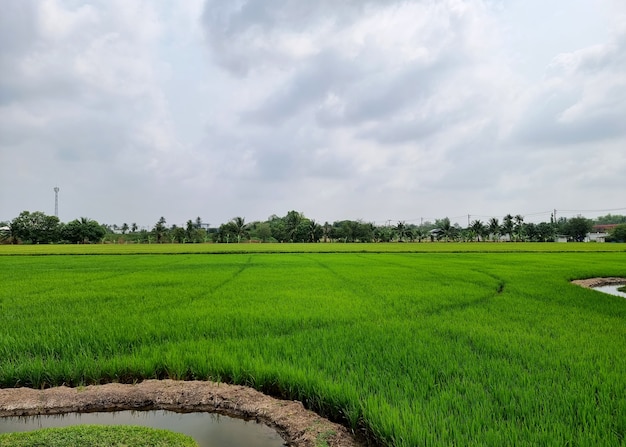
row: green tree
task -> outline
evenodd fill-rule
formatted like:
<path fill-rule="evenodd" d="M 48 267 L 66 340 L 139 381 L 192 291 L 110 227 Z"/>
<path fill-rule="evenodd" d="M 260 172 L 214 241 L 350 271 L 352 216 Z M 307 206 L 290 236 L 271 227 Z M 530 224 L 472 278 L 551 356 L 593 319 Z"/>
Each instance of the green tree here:
<path fill-rule="evenodd" d="M 169 237 L 171 243 L 184 243 L 188 241 L 186 229 L 182 227 L 179 227 L 175 224 L 171 226 L 168 232 Z"/>
<path fill-rule="evenodd" d="M 184 231 L 185 233 L 184 237 L 184 241 L 194 243 L 200 240 L 199 232 L 200 232 L 199 228 L 201 228 L 197 225 L 197 221 L 195 224 L 191 219 L 186 222 L 186 227 Z"/>
<path fill-rule="evenodd" d="M 482 237 L 484 237 L 484 235 L 487 231 L 487 230 L 484 224 L 479 220 L 475 220 L 470 224 L 470 229 L 472 233 L 476 238 L 478 242 L 480 242 Z"/>
<path fill-rule="evenodd" d="M 245 222 L 245 218 L 241 217 L 236 217 L 230 220 L 232 231 L 236 237 L 238 244 L 242 238 L 245 239 L 249 237 L 249 227 Z"/>
<path fill-rule="evenodd" d="M 12 237 L 17 238 L 18 241 L 27 242 L 34 244 L 45 244 L 59 241 L 61 226 L 59 220 L 56 216 L 50 216 L 38 211 L 33 212 L 23 211 L 19 216 L 12 220 L 10 225 Z"/>
<path fill-rule="evenodd" d="M 164 217 L 162 216 L 158 221 L 153 229 L 153 233 L 156 239 L 157 244 L 158 243 L 162 243 L 165 237 L 167 232 L 166 221 Z"/>
<path fill-rule="evenodd" d="M 279 242 L 284 242 L 288 240 L 288 236 L 287 233 L 284 219 L 279 217 L 273 214 L 268 220 L 270 226 L 271 232 L 271 237 Z"/>
<path fill-rule="evenodd" d="M 329 242 L 331 237 L 332 225 L 328 222 L 326 221 L 322 227 L 322 235 L 324 242 Z"/>
<path fill-rule="evenodd" d="M 492 217 L 489 221 L 488 225 L 488 229 L 489 233 L 490 234 L 493 241 L 495 241 L 499 240 L 501 228 L 498 219 L 494 217 Z"/>
<path fill-rule="evenodd" d="M 121 228 L 122 234 L 125 235 L 129 230 L 129 225 L 127 223 L 123 223 L 122 227 Z"/>
<path fill-rule="evenodd" d="M 437 228 L 437 239 L 443 239 L 447 242 L 454 239 L 456 235 L 456 229 L 452 226 L 449 218 L 446 217 L 440 220 L 436 220 L 435 224 Z"/>
<path fill-rule="evenodd" d="M 606 215 L 598 217 L 595 221 L 596 224 L 619 224 L 626 223 L 626 215 L 611 215 L 610 213 Z"/>
<path fill-rule="evenodd" d="M 269 223 L 270 222 L 259 222 L 256 226 L 255 231 L 256 229 L 256 237 L 262 241 L 263 242 L 267 242 L 271 239 L 272 235 L 271 227 Z"/>
<path fill-rule="evenodd" d="M 554 241 L 555 237 L 555 228 L 553 224 L 545 222 L 542 222 L 537 225 L 537 237 L 539 241 L 543 242 Z"/>
<path fill-rule="evenodd" d="M 506 235 L 508 235 L 509 241 L 513 241 L 514 226 L 513 217 L 511 214 L 507 214 L 503 219 L 503 223 L 501 228 L 501 232 Z"/>
<path fill-rule="evenodd" d="M 567 220 L 565 227 L 565 233 L 571 240 L 579 242 L 583 242 L 591 230 L 593 226 L 593 222 L 589 219 L 585 218 L 581 216 L 579 216 Z"/>
<path fill-rule="evenodd" d="M 82 216 L 80 219 L 76 219 L 66 224 L 61 231 L 63 239 L 69 242 L 79 244 L 96 243 L 102 240 L 106 233 L 105 227 L 94 220 Z"/>
<path fill-rule="evenodd" d="M 298 234 L 300 225 L 304 217 L 301 213 L 293 210 L 288 212 L 284 219 L 285 226 L 285 230 L 289 241 L 293 242 L 297 241 Z"/>
<path fill-rule="evenodd" d="M 321 239 L 323 232 L 322 226 L 315 222 L 316 221 L 312 219 L 308 220 L 307 229 L 307 238 L 308 242 L 317 243 Z"/>
<path fill-rule="evenodd" d="M 414 239 L 417 239 L 420 244 L 425 237 L 426 237 L 427 233 L 426 229 L 422 226 L 418 226 L 413 226 L 411 229 L 411 233 Z"/>
<path fill-rule="evenodd" d="M 523 223 L 524 219 L 522 215 L 517 214 L 513 219 L 514 219 L 514 229 L 513 229 L 515 236 L 516 241 L 520 241 L 523 239 L 524 235 L 524 227 Z"/>
<path fill-rule="evenodd" d="M 610 234 L 609 232 L 610 237 L 609 241 L 614 242 L 626 242 L 626 224 L 621 224 L 611 229 Z"/>
<path fill-rule="evenodd" d="M 408 229 L 406 223 L 403 221 L 399 221 L 396 225 L 394 229 L 395 229 L 395 234 L 398 240 L 398 242 L 404 242 L 405 239 L 408 235 Z"/>

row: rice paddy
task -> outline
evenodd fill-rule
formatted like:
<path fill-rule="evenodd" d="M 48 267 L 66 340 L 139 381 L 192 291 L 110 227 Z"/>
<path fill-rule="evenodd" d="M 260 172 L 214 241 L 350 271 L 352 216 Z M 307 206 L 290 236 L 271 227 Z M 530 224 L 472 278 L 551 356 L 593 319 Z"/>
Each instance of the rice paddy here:
<path fill-rule="evenodd" d="M 600 276 L 626 276 L 625 245 L 613 244 L 473 244 L 249 244 L 169 246 L 0 247 L 0 274 L 0 387 L 45 387 L 63 384 L 74 386 L 112 381 L 131 382 L 149 378 L 207 379 L 248 385 L 273 395 L 301 400 L 309 407 L 387 446 L 484 445 L 621 445 L 626 441 L 626 300 L 569 284 L 570 279 Z"/>

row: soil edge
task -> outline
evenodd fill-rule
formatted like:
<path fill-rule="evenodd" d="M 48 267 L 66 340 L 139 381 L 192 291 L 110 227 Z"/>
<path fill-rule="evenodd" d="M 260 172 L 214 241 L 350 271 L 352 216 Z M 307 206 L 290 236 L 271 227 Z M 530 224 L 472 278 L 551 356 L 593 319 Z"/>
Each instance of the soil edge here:
<path fill-rule="evenodd" d="M 135 384 L 112 383 L 75 388 L 62 386 L 41 390 L 26 388 L 10 388 L 0 389 L 0 416 L 25 416 L 45 414 L 58 414 L 72 412 L 83 412 L 133 410 L 166 410 L 182 412 L 195 411 L 204 411 L 257 420 L 277 430 L 285 440 L 286 445 L 297 447 L 361 447 L 365 445 L 344 427 L 321 417 L 312 411 L 305 409 L 301 402 L 281 400 L 266 395 L 249 387 L 204 381 L 178 381 L 168 380 L 148 380 Z"/>
<path fill-rule="evenodd" d="M 622 285 L 626 284 L 626 278 L 620 277 L 598 277 L 594 278 L 590 278 L 584 279 L 572 280 L 571 283 L 578 285 L 582 287 L 589 288 L 600 287 L 610 285 Z"/>

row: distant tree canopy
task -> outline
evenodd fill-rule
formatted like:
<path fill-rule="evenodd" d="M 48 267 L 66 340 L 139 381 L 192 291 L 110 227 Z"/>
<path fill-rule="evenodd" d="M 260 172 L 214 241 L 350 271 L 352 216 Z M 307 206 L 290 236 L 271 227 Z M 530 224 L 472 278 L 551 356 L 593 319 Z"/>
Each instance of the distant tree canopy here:
<path fill-rule="evenodd" d="M 599 225 L 618 224 L 626 224 L 626 216 L 624 215 L 616 215 L 606 214 L 608 215 L 598 217 L 598 218 L 594 220 L 594 223 Z"/>
<path fill-rule="evenodd" d="M 83 243 L 81 244 L 100 242 L 105 235 L 107 231 L 104 227 L 94 220 L 83 217 L 75 220 L 61 226 L 60 232 L 61 236 L 61 240 L 67 241 L 71 243 Z"/>
<path fill-rule="evenodd" d="M 564 226 L 564 233 L 573 240 L 579 242 L 584 241 L 587 235 L 591 230 L 593 226 L 593 221 L 589 219 L 582 217 L 575 217 L 567 220 Z"/>
<path fill-rule="evenodd" d="M 60 238 L 60 224 L 59 219 L 55 216 L 50 216 L 38 211 L 35 212 L 23 211 L 19 216 L 12 220 L 9 226 L 10 228 L 12 243 L 17 243 L 20 241 L 26 241 L 33 244 L 46 244 L 58 241 Z"/>
<path fill-rule="evenodd" d="M 270 242 L 316 243 L 321 242 L 372 242 L 475 241 L 545 242 L 554 241 L 558 235 L 567 237 L 569 241 L 584 241 L 596 222 L 581 216 L 568 219 L 562 217 L 555 221 L 535 223 L 526 223 L 522 215 L 507 214 L 502 219 L 492 218 L 487 221 L 472 220 L 465 229 L 457 224 L 452 224 L 448 217 L 416 224 L 403 221 L 378 225 L 360 220 L 344 220 L 321 224 L 297 211 L 292 210 L 283 216 L 272 215 L 265 221 L 246 222 L 245 217 L 237 216 L 213 229 L 200 218 L 190 219 L 183 225 L 168 225 L 165 217 L 160 217 L 151 229 L 139 228 L 137 224 L 105 225 L 84 216 L 64 224 L 58 218 L 38 211 L 34 212 L 24 211 L 11 221 L 0 224 L 0 242 L 40 244 L 53 243 L 191 243 L 214 242 L 219 243 Z M 625 242 L 625 223 L 612 230 L 607 240 Z M 626 217 L 608 215 L 598 219 L 603 222 L 620 220 Z"/>
<path fill-rule="evenodd" d="M 613 228 L 610 232 L 608 241 L 613 242 L 626 242 L 626 224 L 620 224 Z"/>

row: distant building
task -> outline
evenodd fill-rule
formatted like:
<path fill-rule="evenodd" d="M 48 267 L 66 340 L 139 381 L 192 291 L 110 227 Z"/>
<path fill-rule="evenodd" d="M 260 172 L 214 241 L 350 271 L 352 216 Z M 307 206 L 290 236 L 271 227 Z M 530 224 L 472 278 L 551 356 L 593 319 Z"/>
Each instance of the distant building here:
<path fill-rule="evenodd" d="M 617 226 L 617 224 L 602 224 L 600 225 L 593 225 L 591 232 L 587 236 L 586 241 L 595 242 L 605 242 L 606 238 L 611 230 Z"/>

